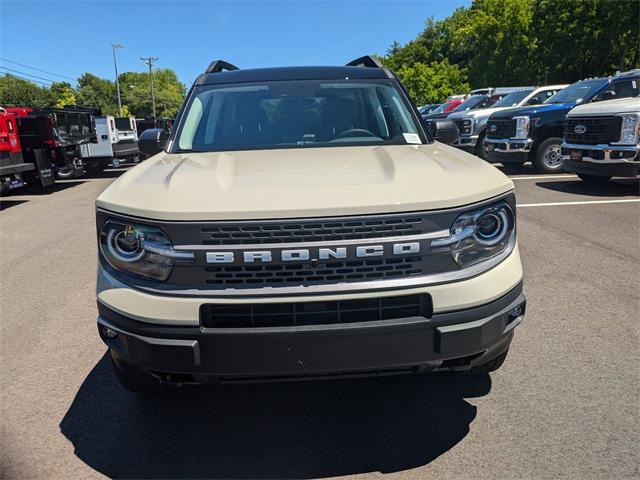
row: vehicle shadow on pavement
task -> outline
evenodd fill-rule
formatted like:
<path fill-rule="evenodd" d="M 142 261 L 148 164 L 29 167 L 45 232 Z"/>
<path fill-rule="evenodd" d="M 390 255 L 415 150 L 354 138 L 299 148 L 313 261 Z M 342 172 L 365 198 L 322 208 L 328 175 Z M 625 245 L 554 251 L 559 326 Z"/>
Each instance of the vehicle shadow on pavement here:
<path fill-rule="evenodd" d="M 86 378 L 60 425 L 61 431 L 74 446 L 76 455 L 89 466 L 106 476 L 120 478 L 311 478 L 371 472 L 394 472 L 425 465 L 450 449 L 466 436 L 477 409 L 464 399 L 486 395 L 491 389 L 490 375 L 468 375 L 438 374 L 310 382 L 184 388 L 154 397 L 139 397 L 122 389 L 112 373 L 109 357 L 105 355 Z"/>
<path fill-rule="evenodd" d="M 15 197 L 37 195 L 48 195 L 80 185 L 86 182 L 86 180 L 82 180 L 72 180 L 56 181 L 54 184 L 44 188 L 39 184 L 34 181 L 23 187 L 10 192 L 10 196 Z"/>
<path fill-rule="evenodd" d="M 562 181 L 550 181 L 536 182 L 536 186 L 546 189 L 565 193 L 594 196 L 599 197 L 618 197 L 640 195 L 640 182 L 635 179 L 622 179 L 605 182 L 600 184 L 591 184 L 580 180 Z"/>
<path fill-rule="evenodd" d="M 28 201 L 26 200 L 15 201 L 11 200 L 6 200 L 0 199 L 0 211 L 5 210 L 14 206 L 25 203 Z"/>

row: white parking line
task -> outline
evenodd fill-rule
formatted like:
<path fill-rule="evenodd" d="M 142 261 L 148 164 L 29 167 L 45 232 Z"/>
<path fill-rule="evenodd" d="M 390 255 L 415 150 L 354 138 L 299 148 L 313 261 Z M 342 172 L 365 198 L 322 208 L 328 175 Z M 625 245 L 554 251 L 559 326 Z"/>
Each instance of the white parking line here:
<path fill-rule="evenodd" d="M 512 180 L 527 180 L 544 179 L 567 178 L 577 178 L 577 175 L 573 174 L 558 174 L 554 175 L 548 175 L 526 176 L 510 176 L 509 178 Z"/>
<path fill-rule="evenodd" d="M 605 200 L 585 201 L 563 202 L 534 203 L 524 204 L 519 204 L 515 205 L 519 208 L 528 207 L 542 207 L 551 206 L 574 205 L 603 204 L 616 203 L 635 203 L 640 202 L 640 199 L 619 199 L 615 200 Z"/>

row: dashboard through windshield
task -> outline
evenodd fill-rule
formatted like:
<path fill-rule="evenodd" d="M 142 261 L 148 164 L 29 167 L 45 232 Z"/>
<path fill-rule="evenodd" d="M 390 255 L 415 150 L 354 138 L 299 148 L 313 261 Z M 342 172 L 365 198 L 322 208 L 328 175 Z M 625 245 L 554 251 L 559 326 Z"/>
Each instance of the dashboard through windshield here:
<path fill-rule="evenodd" d="M 427 142 L 405 97 L 395 82 L 383 80 L 345 81 L 281 81 L 203 86 L 196 87 L 187 104 L 174 141 L 175 151 L 181 152 L 224 151 L 247 149 L 284 148 L 318 146 L 376 145 L 395 144 L 419 144 Z"/>

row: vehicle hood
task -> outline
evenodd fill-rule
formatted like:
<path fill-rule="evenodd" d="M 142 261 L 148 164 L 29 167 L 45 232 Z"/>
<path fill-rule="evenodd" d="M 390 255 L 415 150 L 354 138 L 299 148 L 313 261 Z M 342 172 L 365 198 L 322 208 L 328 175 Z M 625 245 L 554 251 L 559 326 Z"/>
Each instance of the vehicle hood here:
<path fill-rule="evenodd" d="M 490 108 L 471 110 L 462 112 L 456 112 L 452 113 L 449 117 L 450 120 L 460 120 L 464 118 L 481 118 L 488 117 L 492 114 L 501 111 L 510 109 L 510 107 L 496 107 Z"/>
<path fill-rule="evenodd" d="M 109 186 L 96 200 L 96 207 L 139 217 L 169 220 L 227 220 L 292 218 L 418 211 L 466 205 L 501 194 L 513 188 L 512 181 L 488 163 L 467 153 L 435 141 L 426 145 L 325 147 L 175 154 L 161 153 L 130 169 Z"/>
<path fill-rule="evenodd" d="M 532 116 L 532 115 L 549 113 L 562 110 L 571 110 L 577 104 L 573 103 L 559 103 L 555 104 L 544 104 L 532 106 L 510 108 L 500 111 L 498 117 L 511 117 L 521 115 L 525 115 Z"/>
<path fill-rule="evenodd" d="M 636 97 L 632 98 L 623 98 L 592 103 L 576 106 L 569 114 L 570 116 L 581 115 L 609 115 L 621 113 L 636 113 L 640 112 L 640 97 Z"/>

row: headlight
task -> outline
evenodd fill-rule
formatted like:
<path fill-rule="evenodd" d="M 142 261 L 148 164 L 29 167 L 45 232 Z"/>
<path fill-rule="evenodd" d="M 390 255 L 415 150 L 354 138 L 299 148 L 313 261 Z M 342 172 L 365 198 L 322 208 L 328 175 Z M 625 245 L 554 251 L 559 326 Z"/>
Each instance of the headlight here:
<path fill-rule="evenodd" d="M 473 134 L 475 122 L 475 118 L 464 118 L 462 122 L 461 135 L 469 135 Z"/>
<path fill-rule="evenodd" d="M 168 278 L 176 261 L 193 261 L 193 254 L 188 252 L 177 252 L 173 250 L 171 242 L 162 231 L 157 228 L 117 221 L 109 220 L 101 227 L 99 242 L 101 254 L 113 268 L 144 277 L 162 281 Z"/>
<path fill-rule="evenodd" d="M 460 215 L 455 221 L 451 228 L 449 237 L 431 241 L 431 249 L 449 248 L 455 262 L 461 267 L 467 267 L 495 256 L 507 249 L 514 234 L 515 228 L 514 213 L 506 202 L 502 202 L 496 205 L 479 209 Z"/>
<path fill-rule="evenodd" d="M 638 143 L 640 134 L 640 114 L 633 113 L 631 114 L 625 114 L 619 115 L 622 117 L 621 132 L 619 141 L 615 142 L 615 144 L 628 145 L 634 145 Z"/>
<path fill-rule="evenodd" d="M 528 138 L 529 131 L 530 125 L 530 116 L 517 116 L 512 118 L 516 121 L 516 132 L 513 138 L 516 139 L 524 139 Z"/>

